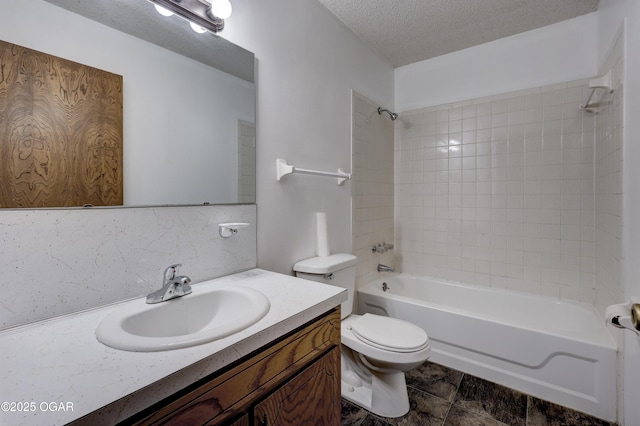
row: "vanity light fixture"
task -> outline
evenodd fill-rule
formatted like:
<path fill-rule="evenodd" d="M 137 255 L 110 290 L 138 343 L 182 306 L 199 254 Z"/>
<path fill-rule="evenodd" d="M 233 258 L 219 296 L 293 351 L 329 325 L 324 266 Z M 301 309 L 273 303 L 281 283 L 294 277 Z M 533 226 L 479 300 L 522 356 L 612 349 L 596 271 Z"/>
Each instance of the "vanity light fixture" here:
<path fill-rule="evenodd" d="M 166 17 L 169 17 L 173 15 L 174 13 L 169 10 L 168 10 L 163 7 L 156 4 L 155 7 L 156 11 L 162 15 Z"/>
<path fill-rule="evenodd" d="M 231 15 L 232 7 L 229 0 L 148 0 L 155 4 L 157 11 L 165 16 L 172 16 L 165 13 L 175 14 L 189 21 L 193 30 L 199 33 L 209 31 L 216 33 L 224 29 L 224 19 L 226 19 Z"/>
<path fill-rule="evenodd" d="M 200 34 L 207 32 L 207 29 L 203 27 L 192 22 L 190 22 L 190 26 L 193 31 Z"/>
<path fill-rule="evenodd" d="M 229 18 L 232 12 L 232 8 L 231 4 L 229 0 L 204 0 L 211 4 L 209 11 L 212 15 L 217 17 L 221 19 L 225 19 Z"/>

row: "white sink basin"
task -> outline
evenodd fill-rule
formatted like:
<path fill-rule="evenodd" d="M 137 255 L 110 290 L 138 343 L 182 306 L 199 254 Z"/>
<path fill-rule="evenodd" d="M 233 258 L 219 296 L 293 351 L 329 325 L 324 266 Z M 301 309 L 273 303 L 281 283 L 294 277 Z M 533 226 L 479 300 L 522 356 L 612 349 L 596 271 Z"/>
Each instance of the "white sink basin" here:
<path fill-rule="evenodd" d="M 245 329 L 260 320 L 269 311 L 270 303 L 266 296 L 258 291 L 247 287 L 235 286 L 220 287 L 213 284 L 202 283 L 192 286 L 193 292 L 189 295 L 155 304 L 147 304 L 144 297 L 126 303 L 112 312 L 103 319 L 96 330 L 97 339 L 104 344 L 117 349 L 143 352 L 168 350 L 193 346 L 220 339 Z"/>

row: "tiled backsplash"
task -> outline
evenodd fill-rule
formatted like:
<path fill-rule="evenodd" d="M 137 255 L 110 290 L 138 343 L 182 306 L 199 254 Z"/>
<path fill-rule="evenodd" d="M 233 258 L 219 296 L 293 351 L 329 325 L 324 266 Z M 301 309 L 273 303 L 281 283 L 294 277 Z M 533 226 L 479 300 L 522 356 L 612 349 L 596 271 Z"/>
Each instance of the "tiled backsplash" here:
<path fill-rule="evenodd" d="M 595 115 L 578 109 L 588 94 L 587 79 L 402 113 L 396 124 L 395 145 L 395 234 L 397 258 L 403 272 L 430 276 L 474 284 L 515 290 L 593 303 L 595 269 L 594 164 Z"/>
<path fill-rule="evenodd" d="M 3 295 L 0 304 L 0 329 L 11 327 L 147 294 L 161 286 L 163 269 L 173 263 L 183 263 L 181 274 L 190 276 L 194 283 L 256 267 L 256 205 L 238 205 L 233 206 L 205 206 L 104 209 L 6 210 L 0 212 L 0 266 L 3 278 Z M 218 222 L 249 222 L 251 227 L 243 229 L 231 238 L 223 239 L 218 235 Z"/>

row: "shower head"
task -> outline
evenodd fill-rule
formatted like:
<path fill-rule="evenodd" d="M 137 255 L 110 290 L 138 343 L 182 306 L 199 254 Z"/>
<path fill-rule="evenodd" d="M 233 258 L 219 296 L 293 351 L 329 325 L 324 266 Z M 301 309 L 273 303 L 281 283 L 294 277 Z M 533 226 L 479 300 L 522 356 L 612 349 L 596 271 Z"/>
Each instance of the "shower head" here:
<path fill-rule="evenodd" d="M 398 114 L 390 111 L 388 109 L 384 109 L 380 107 L 378 109 L 378 114 L 380 114 L 380 115 L 384 112 L 386 112 L 390 117 L 392 121 L 394 121 L 398 118 Z"/>

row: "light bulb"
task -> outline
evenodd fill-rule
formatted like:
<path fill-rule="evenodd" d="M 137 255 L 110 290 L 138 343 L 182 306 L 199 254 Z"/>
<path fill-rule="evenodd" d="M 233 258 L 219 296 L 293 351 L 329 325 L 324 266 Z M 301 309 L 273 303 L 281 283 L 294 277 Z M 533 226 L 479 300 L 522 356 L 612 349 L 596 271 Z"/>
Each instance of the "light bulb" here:
<path fill-rule="evenodd" d="M 211 12 L 214 16 L 223 20 L 229 18 L 232 12 L 232 6 L 229 0 L 205 0 L 211 3 Z"/>
<path fill-rule="evenodd" d="M 155 5 L 155 10 L 156 8 L 157 12 L 164 16 L 168 17 L 173 15 L 173 12 L 161 6 L 157 5 Z"/>
<path fill-rule="evenodd" d="M 200 34 L 207 32 L 207 30 L 201 26 L 196 24 L 192 22 L 190 22 L 190 25 L 193 31 Z"/>

